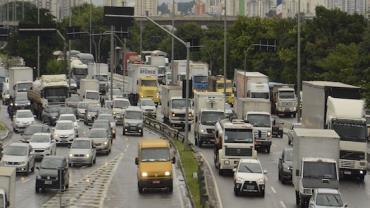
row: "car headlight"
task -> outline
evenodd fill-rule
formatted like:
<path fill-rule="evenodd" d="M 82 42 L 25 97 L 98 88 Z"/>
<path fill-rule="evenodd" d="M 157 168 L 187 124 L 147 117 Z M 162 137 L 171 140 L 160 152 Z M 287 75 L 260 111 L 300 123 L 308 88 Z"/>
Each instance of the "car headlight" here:
<path fill-rule="evenodd" d="M 148 173 L 146 172 L 142 172 L 141 176 L 143 177 L 147 177 L 148 175 Z"/>
<path fill-rule="evenodd" d="M 200 129 L 201 134 L 202 133 L 205 133 L 206 132 L 205 129 Z"/>
<path fill-rule="evenodd" d="M 85 157 L 88 158 L 91 156 L 88 154 L 86 154 Z"/>
<path fill-rule="evenodd" d="M 36 176 L 37 179 L 41 179 L 42 177 L 39 175 Z"/>
<path fill-rule="evenodd" d="M 260 184 L 264 184 L 264 178 L 261 178 L 257 180 L 257 183 Z"/>
<path fill-rule="evenodd" d="M 73 154 L 69 154 L 69 157 L 73 157 Z"/>
<path fill-rule="evenodd" d="M 105 140 L 104 145 L 107 145 L 109 143 L 106 141 Z"/>
<path fill-rule="evenodd" d="M 269 130 L 267 133 L 268 138 L 269 137 L 271 136 L 271 132 Z"/>
<path fill-rule="evenodd" d="M 291 170 L 291 167 L 289 165 L 283 164 L 283 170 L 287 172 Z"/>
<path fill-rule="evenodd" d="M 190 113 L 189 111 L 188 116 L 191 117 L 192 115 L 191 111 Z"/>
<path fill-rule="evenodd" d="M 169 171 L 165 171 L 164 175 L 166 176 L 170 176 L 171 174 L 171 172 Z"/>
<path fill-rule="evenodd" d="M 18 103 L 13 104 L 16 106 L 18 106 Z"/>
<path fill-rule="evenodd" d="M 25 161 L 23 161 L 18 164 L 23 165 L 24 165 L 28 162 Z"/>
<path fill-rule="evenodd" d="M 244 181 L 242 177 L 237 176 L 235 179 L 235 183 L 243 183 Z"/>
<path fill-rule="evenodd" d="M 58 138 L 59 136 L 56 132 L 54 135 L 55 138 Z"/>

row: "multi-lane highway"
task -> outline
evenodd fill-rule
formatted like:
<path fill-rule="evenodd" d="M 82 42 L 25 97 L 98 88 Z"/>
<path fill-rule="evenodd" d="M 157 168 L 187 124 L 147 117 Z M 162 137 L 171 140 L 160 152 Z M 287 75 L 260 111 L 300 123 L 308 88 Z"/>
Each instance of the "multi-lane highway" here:
<path fill-rule="evenodd" d="M 140 207 L 189 207 L 189 200 L 186 196 L 186 191 L 183 178 L 179 169 L 175 167 L 174 174 L 174 191 L 172 194 L 156 192 L 145 194 L 139 194 L 137 189 L 136 166 L 133 159 L 137 156 L 137 144 L 141 137 L 133 136 L 122 136 L 122 126 L 117 127 L 117 138 L 113 141 L 112 152 L 108 156 L 99 154 L 95 165 L 91 167 L 84 166 L 70 168 L 70 189 L 62 195 L 60 199 L 57 191 L 36 194 L 35 189 L 35 182 L 37 170 L 28 176 L 18 175 L 16 181 L 16 208 L 29 208 L 50 207 L 54 207 L 59 204 L 59 199 L 63 204 L 75 200 L 73 203 L 76 207 L 124 207 L 129 204 L 131 208 Z M 6 107 L 2 106 L 0 117 L 10 128 L 11 123 L 6 111 Z M 90 129 L 81 122 L 79 124 L 79 132 L 81 138 L 87 134 Z M 21 140 L 21 134 L 13 134 L 10 139 L 5 141 L 4 145 Z M 68 155 L 69 148 L 57 146 L 57 155 Z M 161 137 L 151 131 L 145 131 L 143 138 L 148 139 Z"/>

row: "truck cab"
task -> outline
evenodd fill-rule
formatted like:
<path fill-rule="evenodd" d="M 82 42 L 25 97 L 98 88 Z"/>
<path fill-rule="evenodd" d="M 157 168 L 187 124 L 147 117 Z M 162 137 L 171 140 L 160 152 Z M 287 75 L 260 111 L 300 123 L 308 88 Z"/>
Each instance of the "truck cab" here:
<path fill-rule="evenodd" d="M 157 105 L 159 102 L 158 83 L 158 78 L 153 76 L 146 76 L 139 79 L 138 80 L 138 89 L 140 98 L 151 98 Z"/>
<path fill-rule="evenodd" d="M 280 87 L 272 94 L 274 103 L 272 103 L 273 108 L 273 112 L 275 112 L 278 116 L 279 114 L 288 115 L 294 117 L 295 117 L 297 109 L 297 99 L 295 95 L 295 89 L 287 86 L 282 86 L 284 87 Z"/>
<path fill-rule="evenodd" d="M 33 82 L 31 81 L 18 81 L 18 83 L 17 81 L 13 87 L 15 92 L 15 93 L 22 92 L 27 92 L 31 89 Z"/>
<path fill-rule="evenodd" d="M 208 79 L 209 77 L 208 87 L 211 91 L 224 93 L 224 83 L 225 81 L 223 76 L 222 75 L 218 75 L 216 76 L 209 76 Z M 235 104 L 234 103 L 234 96 L 232 86 L 233 84 L 231 80 L 227 79 L 226 82 L 226 102 L 231 105 Z"/>
<path fill-rule="evenodd" d="M 137 169 L 138 189 L 139 193 L 143 193 L 145 189 L 167 189 L 168 192 L 172 193 L 173 189 L 173 165 L 176 161 L 175 157 L 171 157 L 171 150 L 169 142 L 167 140 L 159 139 L 145 139 L 138 142 L 138 155 L 135 159 L 135 164 L 137 165 Z"/>
<path fill-rule="evenodd" d="M 194 91 L 196 92 L 201 91 L 207 91 L 208 89 L 208 76 L 206 75 L 194 75 L 191 77 L 192 83 L 193 92 Z"/>
<path fill-rule="evenodd" d="M 263 149 L 268 153 L 270 152 L 270 148 L 272 143 L 272 127 L 271 114 L 267 112 L 250 111 L 246 113 L 245 120 L 252 124 L 254 129 L 254 136 L 256 149 Z"/>
<path fill-rule="evenodd" d="M 252 98 L 270 99 L 269 87 L 267 83 L 263 82 L 248 82 L 247 85 L 247 97 Z"/>
<path fill-rule="evenodd" d="M 185 99 L 181 97 L 171 97 L 169 103 L 169 113 L 170 111 L 169 118 L 169 122 L 172 126 L 177 127 L 175 126 L 185 127 L 186 106 L 186 99 Z M 189 109 L 189 118 L 188 116 L 189 121 L 192 121 L 193 119 L 193 110 L 191 109 Z M 191 108 L 191 102 L 189 105 L 189 108 Z"/>
<path fill-rule="evenodd" d="M 201 111 L 196 118 L 195 127 L 196 131 L 194 131 L 195 137 L 195 144 L 199 146 L 200 147 L 204 144 L 214 144 L 215 142 L 215 135 L 214 137 L 215 131 L 215 126 L 216 122 L 225 118 L 225 115 L 223 111 L 217 110 L 210 110 L 204 109 L 206 110 L 201 110 Z"/>
<path fill-rule="evenodd" d="M 217 168 L 220 175 L 223 175 L 226 170 L 231 171 L 238 166 L 239 160 L 243 158 L 257 158 L 257 153 L 254 149 L 253 126 L 241 120 L 236 120 L 231 121 L 227 119 L 216 122 L 216 127 L 215 138 L 216 140 L 214 148 L 214 159 L 215 167 Z"/>
<path fill-rule="evenodd" d="M 82 60 L 76 59 L 72 59 L 71 62 L 71 70 L 72 78 L 76 81 L 78 88 L 80 85 L 80 80 L 86 78 L 88 74 L 88 66 L 85 64 L 80 61 Z"/>

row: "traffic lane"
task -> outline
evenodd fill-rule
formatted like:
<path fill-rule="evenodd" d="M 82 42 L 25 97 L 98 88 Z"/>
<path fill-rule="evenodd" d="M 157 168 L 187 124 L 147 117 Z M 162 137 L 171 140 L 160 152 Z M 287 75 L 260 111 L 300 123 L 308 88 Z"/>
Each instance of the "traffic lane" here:
<path fill-rule="evenodd" d="M 175 174 L 174 183 L 174 189 L 172 194 L 170 194 L 163 192 L 152 191 L 144 194 L 139 194 L 137 186 L 137 167 L 135 164 L 134 160 L 138 153 L 138 141 L 142 139 L 148 139 L 159 138 L 160 136 L 150 131 L 145 130 L 143 138 L 135 136 L 127 136 L 125 140 L 127 141 L 127 150 L 123 158 L 119 163 L 116 174 L 114 175 L 109 189 L 104 202 L 104 207 L 117 208 L 124 207 L 124 205 L 131 208 L 152 207 L 165 208 L 179 207 L 183 204 L 181 194 L 178 188 L 178 181 Z M 178 171 L 174 170 L 174 174 Z"/>

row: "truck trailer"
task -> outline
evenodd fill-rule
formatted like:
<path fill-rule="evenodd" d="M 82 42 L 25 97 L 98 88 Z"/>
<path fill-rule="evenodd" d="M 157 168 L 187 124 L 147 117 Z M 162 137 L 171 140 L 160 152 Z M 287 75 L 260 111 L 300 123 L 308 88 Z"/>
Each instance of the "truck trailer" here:
<path fill-rule="evenodd" d="M 9 70 L 9 93 L 11 98 L 13 99 L 15 98 L 15 94 L 19 92 L 26 92 L 31 89 L 33 80 L 33 69 L 29 67 L 11 67 Z"/>
<path fill-rule="evenodd" d="M 269 78 L 265 75 L 259 72 L 248 72 L 237 70 L 235 70 L 234 77 L 234 82 L 236 89 L 236 96 L 240 98 L 244 97 L 255 98 L 270 99 L 269 87 L 268 82 L 269 84 Z"/>
<path fill-rule="evenodd" d="M 15 197 L 16 169 L 12 167 L 0 167 L 0 207 L 9 208 L 15 208 Z"/>

